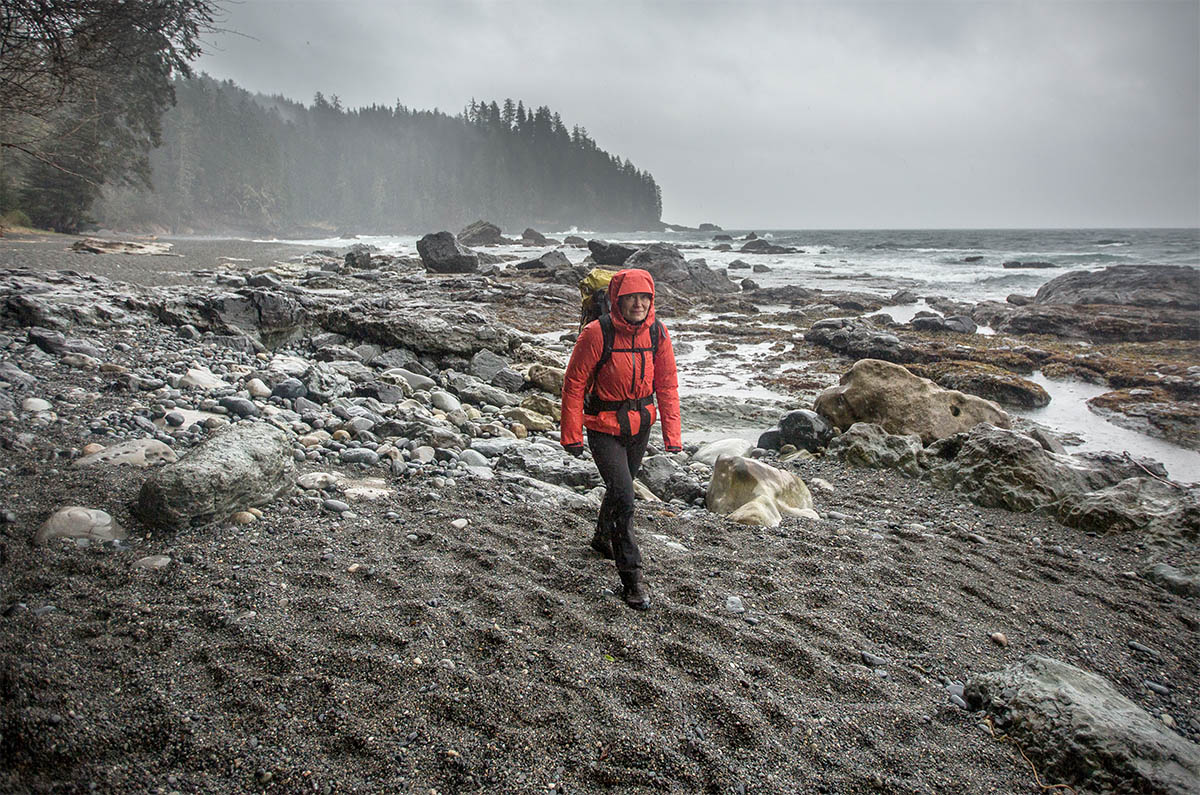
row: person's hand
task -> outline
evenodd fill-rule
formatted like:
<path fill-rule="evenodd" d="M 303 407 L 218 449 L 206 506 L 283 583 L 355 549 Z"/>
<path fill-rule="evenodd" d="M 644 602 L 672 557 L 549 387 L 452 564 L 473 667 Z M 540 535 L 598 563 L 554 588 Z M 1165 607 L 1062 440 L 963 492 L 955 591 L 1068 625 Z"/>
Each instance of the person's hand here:
<path fill-rule="evenodd" d="M 564 448 L 570 455 L 577 458 L 582 457 L 583 451 L 583 447 L 582 443 L 576 443 L 578 444 L 565 445 Z"/>

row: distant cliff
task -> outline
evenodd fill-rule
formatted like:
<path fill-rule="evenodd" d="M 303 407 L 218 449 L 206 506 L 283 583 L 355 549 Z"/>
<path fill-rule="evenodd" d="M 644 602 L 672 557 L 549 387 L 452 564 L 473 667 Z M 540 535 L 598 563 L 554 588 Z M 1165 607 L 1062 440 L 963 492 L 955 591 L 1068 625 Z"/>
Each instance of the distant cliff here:
<path fill-rule="evenodd" d="M 318 232 L 424 232 L 434 228 L 458 228 L 482 216 L 509 228 L 565 229 L 573 226 L 609 230 L 660 229 L 661 194 L 651 174 L 599 148 L 582 127 L 567 128 L 557 113 L 544 106 L 527 110 L 522 102 L 471 102 L 458 116 L 397 106 L 348 109 L 318 93 L 309 107 L 285 98 L 254 95 L 232 83 L 204 76 L 175 82 L 177 104 L 163 119 L 163 145 L 152 154 L 154 191 L 111 189 L 96 209 L 97 220 L 109 226 L 191 232 L 313 233 Z"/>

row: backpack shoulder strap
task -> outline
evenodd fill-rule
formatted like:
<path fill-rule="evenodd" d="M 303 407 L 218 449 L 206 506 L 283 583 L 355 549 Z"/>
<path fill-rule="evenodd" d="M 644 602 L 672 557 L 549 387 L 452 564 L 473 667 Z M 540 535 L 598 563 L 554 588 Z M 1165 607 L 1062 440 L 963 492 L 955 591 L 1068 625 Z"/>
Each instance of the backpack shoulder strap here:
<path fill-rule="evenodd" d="M 615 328 L 610 314 L 606 313 L 600 316 L 598 320 L 602 332 L 603 342 L 602 352 L 593 368 L 589 381 L 589 391 L 599 370 L 610 360 L 615 342 Z"/>
<path fill-rule="evenodd" d="M 656 319 L 650 330 L 651 345 L 652 351 L 652 356 L 656 358 L 660 339 L 663 328 L 661 322 Z"/>

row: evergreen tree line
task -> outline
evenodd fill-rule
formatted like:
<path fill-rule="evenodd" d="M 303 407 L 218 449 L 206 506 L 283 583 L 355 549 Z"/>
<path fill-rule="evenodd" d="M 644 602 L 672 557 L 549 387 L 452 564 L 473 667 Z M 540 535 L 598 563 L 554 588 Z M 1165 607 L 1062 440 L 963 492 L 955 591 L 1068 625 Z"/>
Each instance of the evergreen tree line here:
<path fill-rule="evenodd" d="M 179 232 L 311 233 L 315 232 L 420 233 L 442 229 L 455 230 L 483 218 L 516 235 L 528 225 L 548 231 L 576 226 L 608 230 L 659 228 L 662 196 L 651 174 L 600 148 L 583 127 L 568 128 L 548 106 L 528 110 L 522 102 L 472 102 L 459 114 L 374 105 L 357 109 L 344 109 L 338 99 L 318 93 L 310 106 L 277 96 L 254 95 L 230 82 L 199 76 L 174 82 L 176 104 L 162 119 L 162 145 L 151 154 L 153 192 L 130 188 L 109 190 L 96 211 L 102 223 L 124 227 L 152 225 Z"/>

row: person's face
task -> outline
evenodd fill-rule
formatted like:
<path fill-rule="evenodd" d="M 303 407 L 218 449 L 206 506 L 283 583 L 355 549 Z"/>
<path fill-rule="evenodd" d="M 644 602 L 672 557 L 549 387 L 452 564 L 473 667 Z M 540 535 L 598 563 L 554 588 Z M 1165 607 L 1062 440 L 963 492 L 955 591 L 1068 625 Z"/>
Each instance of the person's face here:
<path fill-rule="evenodd" d="M 636 324 L 646 320 L 652 301 L 651 293 L 633 293 L 623 295 L 618 298 L 618 307 L 625 320 L 631 324 Z"/>

